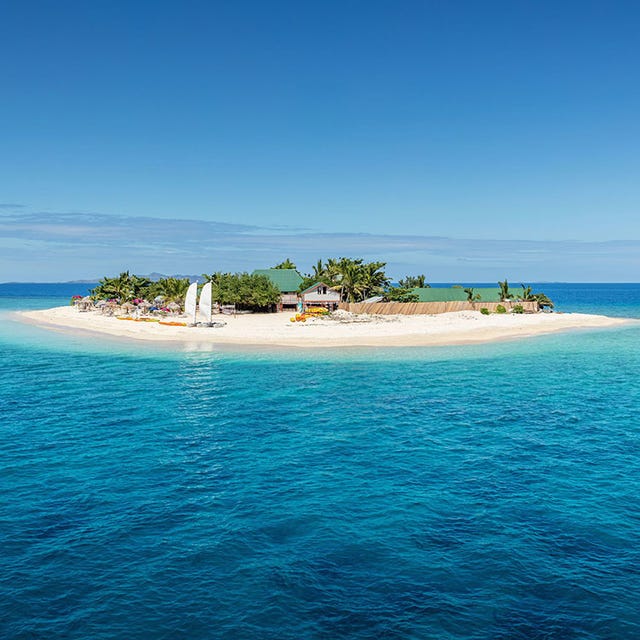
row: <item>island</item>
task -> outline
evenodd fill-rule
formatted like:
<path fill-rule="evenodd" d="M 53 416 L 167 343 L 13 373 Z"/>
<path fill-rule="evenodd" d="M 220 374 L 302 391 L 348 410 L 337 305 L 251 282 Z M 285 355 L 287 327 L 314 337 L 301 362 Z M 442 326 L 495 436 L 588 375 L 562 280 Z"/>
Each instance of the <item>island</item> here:
<path fill-rule="evenodd" d="M 70 305 L 50 309 L 20 312 L 21 319 L 49 328 L 87 332 L 134 340 L 239 345 L 313 348 L 426 346 L 466 344 L 515 339 L 574 329 L 593 329 L 619 326 L 631 320 L 596 315 L 551 312 L 555 304 L 544 294 L 524 285 L 513 291 L 506 279 L 493 288 L 457 285 L 430 288 L 424 275 L 407 276 L 395 284 L 385 275 L 383 262 L 366 263 L 361 258 L 317 261 L 312 273 L 302 275 L 289 259 L 271 268 L 236 274 L 218 272 L 203 275 L 201 284 L 185 278 L 162 277 L 154 280 L 124 272 L 113 278 L 103 278 L 89 296 L 74 296 Z"/>

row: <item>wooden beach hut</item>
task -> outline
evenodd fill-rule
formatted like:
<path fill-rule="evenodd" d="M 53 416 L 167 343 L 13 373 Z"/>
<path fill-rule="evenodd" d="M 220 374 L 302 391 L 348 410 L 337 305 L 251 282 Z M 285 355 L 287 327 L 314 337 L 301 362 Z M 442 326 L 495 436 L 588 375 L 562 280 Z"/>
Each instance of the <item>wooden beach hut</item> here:
<path fill-rule="evenodd" d="M 323 282 L 317 282 L 300 293 L 302 304 L 305 311 L 311 307 L 323 307 L 331 311 L 336 310 L 340 302 L 340 294 L 338 290 L 329 286 Z"/>
<path fill-rule="evenodd" d="M 296 309 L 299 299 L 298 291 L 303 281 L 302 277 L 296 269 L 278 269 L 272 268 L 270 269 L 261 269 L 253 271 L 253 275 L 259 275 L 266 276 L 279 290 L 281 295 L 278 307 L 278 312 L 287 309 Z"/>

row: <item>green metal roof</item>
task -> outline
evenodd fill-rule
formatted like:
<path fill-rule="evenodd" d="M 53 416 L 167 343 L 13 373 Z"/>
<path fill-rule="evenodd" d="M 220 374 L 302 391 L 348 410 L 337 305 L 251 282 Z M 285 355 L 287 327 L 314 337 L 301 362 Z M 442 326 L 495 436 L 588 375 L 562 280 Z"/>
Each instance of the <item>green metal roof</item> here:
<path fill-rule="evenodd" d="M 415 288 L 411 291 L 419 295 L 419 302 L 436 302 L 467 301 L 467 295 L 462 288 L 442 288 L 435 287 L 431 288 Z M 480 294 L 480 299 L 477 303 L 488 302 L 501 302 L 500 291 L 498 288 L 477 288 L 473 287 L 474 294 Z"/>
<path fill-rule="evenodd" d="M 252 275 L 262 275 L 268 277 L 279 289 L 281 293 L 288 292 L 296 292 L 302 283 L 303 279 L 296 269 L 260 269 L 254 271 Z"/>

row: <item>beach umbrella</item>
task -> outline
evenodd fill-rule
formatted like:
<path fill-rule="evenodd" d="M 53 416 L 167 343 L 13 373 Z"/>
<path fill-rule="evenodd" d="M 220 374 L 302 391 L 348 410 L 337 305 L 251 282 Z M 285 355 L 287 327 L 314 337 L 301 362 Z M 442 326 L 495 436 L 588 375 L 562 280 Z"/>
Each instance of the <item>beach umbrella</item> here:
<path fill-rule="evenodd" d="M 135 309 L 135 305 L 129 302 L 127 302 L 122 305 L 122 309 L 126 311 L 127 312 L 129 312 Z"/>
<path fill-rule="evenodd" d="M 148 301 L 142 300 L 137 306 L 138 309 L 144 314 L 146 314 L 152 306 Z"/>
<path fill-rule="evenodd" d="M 89 309 L 93 308 L 94 304 L 94 303 L 90 296 L 85 296 L 78 302 L 77 306 L 80 311 L 86 311 Z"/>
<path fill-rule="evenodd" d="M 105 315 L 114 315 L 118 305 L 114 300 L 109 300 L 107 301 L 100 301 L 104 303 L 101 307 L 101 312 Z"/>
<path fill-rule="evenodd" d="M 181 306 L 175 302 L 170 302 L 167 306 L 168 309 L 173 312 L 178 312 L 181 310 Z"/>

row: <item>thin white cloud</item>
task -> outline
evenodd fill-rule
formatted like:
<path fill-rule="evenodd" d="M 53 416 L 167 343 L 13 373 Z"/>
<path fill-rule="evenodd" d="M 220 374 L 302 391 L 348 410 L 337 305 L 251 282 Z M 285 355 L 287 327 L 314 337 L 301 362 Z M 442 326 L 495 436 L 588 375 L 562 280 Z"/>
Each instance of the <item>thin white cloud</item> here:
<path fill-rule="evenodd" d="M 424 272 L 434 281 L 464 280 L 473 281 L 493 280 L 506 276 L 517 279 L 582 281 L 589 280 L 640 281 L 640 242 L 631 240 L 606 242 L 549 241 L 510 239 L 477 240 L 403 234 L 325 233 L 310 230 L 266 226 L 262 227 L 211 221 L 118 216 L 95 213 L 23 213 L 15 212 L 0 214 L 0 280 L 61 279 L 92 277 L 121 270 L 199 273 L 203 271 L 251 269 L 271 265 L 285 257 L 291 257 L 304 271 L 320 257 L 356 256 L 387 261 L 390 274 L 397 276 L 410 272 Z M 42 273 L 43 264 L 47 264 L 47 273 Z"/>

